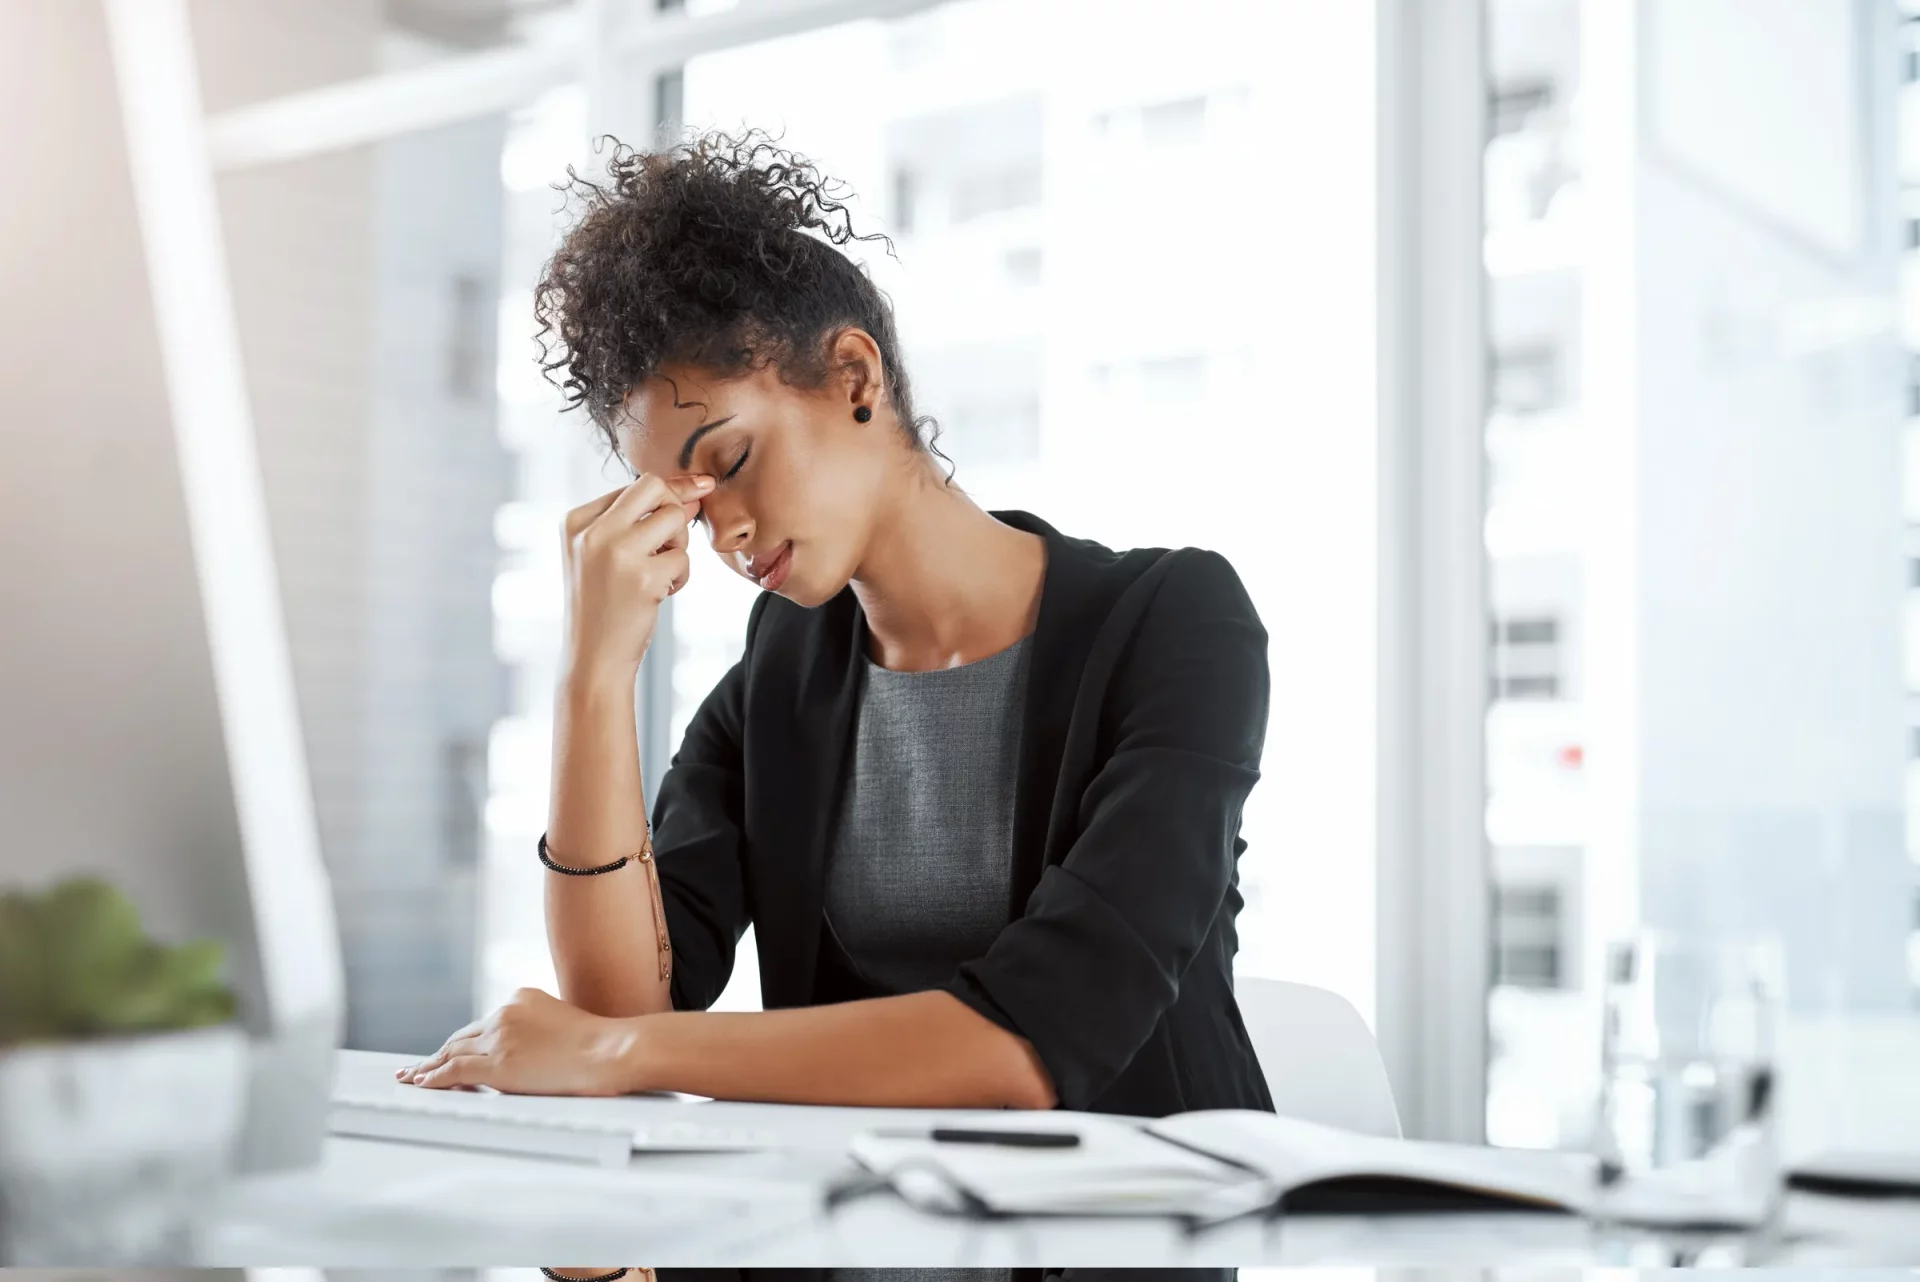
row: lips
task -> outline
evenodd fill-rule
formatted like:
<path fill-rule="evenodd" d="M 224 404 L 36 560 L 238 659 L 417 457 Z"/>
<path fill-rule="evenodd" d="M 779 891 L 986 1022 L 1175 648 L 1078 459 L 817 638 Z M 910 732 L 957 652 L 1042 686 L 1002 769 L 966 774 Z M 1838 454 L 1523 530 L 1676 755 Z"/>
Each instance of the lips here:
<path fill-rule="evenodd" d="M 748 573 L 762 589 L 770 592 L 775 591 L 783 584 L 791 568 L 792 556 L 792 542 L 785 542 L 771 552 L 752 558 L 748 565 Z"/>

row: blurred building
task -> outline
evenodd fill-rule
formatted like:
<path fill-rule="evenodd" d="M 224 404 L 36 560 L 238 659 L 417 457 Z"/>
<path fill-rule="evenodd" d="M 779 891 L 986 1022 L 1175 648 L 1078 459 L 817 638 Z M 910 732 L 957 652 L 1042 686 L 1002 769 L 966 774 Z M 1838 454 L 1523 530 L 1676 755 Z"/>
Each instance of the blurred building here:
<path fill-rule="evenodd" d="M 1913 57 L 1896 64 L 1893 16 L 1875 7 L 1810 3 L 1760 15 L 1723 6 L 1618 6 L 1599 0 L 1500 0 L 1490 7 L 1491 115 L 1485 177 L 1491 402 L 1486 437 L 1491 598 L 1487 824 L 1495 879 L 1489 1130 L 1495 1142 L 1543 1146 L 1579 1142 L 1599 1056 L 1593 1002 L 1604 942 L 1630 929 L 1777 934 L 1785 946 L 1790 1002 L 1798 1015 L 1900 1013 L 1920 994 L 1920 895 L 1911 814 L 1917 665 L 1900 663 L 1916 505 L 1899 494 L 1905 404 L 1894 295 L 1917 240 L 1877 216 L 1913 181 L 1914 114 Z M 1791 102 L 1764 86 L 1792 81 L 1808 91 Z"/>
<path fill-rule="evenodd" d="M 423 1050 L 471 1017 L 475 908 L 487 732 L 504 705 L 506 677 L 491 648 L 492 520 L 511 478 L 495 433 L 495 311 L 499 288 L 502 199 L 498 173 L 503 122 L 498 117 L 222 175 L 219 194 L 318 816 L 337 901 L 348 982 L 348 1045 L 370 1049 Z M 264 6 L 245 0 L 197 0 L 191 10 L 206 106 L 215 113 L 432 59 L 473 34 L 452 19 L 482 6 L 300 0 Z"/>

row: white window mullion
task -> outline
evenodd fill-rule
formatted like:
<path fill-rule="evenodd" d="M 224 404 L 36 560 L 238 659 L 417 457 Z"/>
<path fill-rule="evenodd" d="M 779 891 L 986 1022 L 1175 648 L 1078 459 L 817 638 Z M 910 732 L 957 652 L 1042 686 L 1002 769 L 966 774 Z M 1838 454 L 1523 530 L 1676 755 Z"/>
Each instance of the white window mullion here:
<path fill-rule="evenodd" d="M 1485 822 L 1486 579 L 1483 494 L 1485 345 L 1481 194 L 1486 94 L 1482 0 L 1379 0 L 1381 474 L 1378 1032 L 1408 1136 L 1478 1143 L 1484 1135 L 1490 890 Z"/>

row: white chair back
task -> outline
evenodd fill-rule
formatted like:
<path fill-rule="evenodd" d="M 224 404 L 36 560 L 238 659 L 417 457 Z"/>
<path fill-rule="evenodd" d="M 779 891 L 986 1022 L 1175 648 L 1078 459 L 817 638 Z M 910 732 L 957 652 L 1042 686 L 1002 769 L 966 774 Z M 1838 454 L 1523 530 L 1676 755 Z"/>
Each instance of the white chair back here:
<path fill-rule="evenodd" d="M 1237 1002 L 1279 1114 L 1376 1136 L 1400 1138 L 1400 1123 L 1386 1069 L 1372 1033 L 1353 1005 L 1333 992 L 1312 986 L 1268 979 L 1238 978 L 1235 985 Z"/>

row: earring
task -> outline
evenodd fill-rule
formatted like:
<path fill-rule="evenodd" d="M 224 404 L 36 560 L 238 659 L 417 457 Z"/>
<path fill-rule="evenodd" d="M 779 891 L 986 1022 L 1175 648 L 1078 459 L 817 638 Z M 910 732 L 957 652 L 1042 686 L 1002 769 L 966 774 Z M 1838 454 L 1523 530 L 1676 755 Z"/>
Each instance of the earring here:
<path fill-rule="evenodd" d="M 861 405 L 854 408 L 853 415 L 857 422 L 864 423 L 869 422 L 872 417 L 872 412 L 871 408 L 865 405 Z"/>

